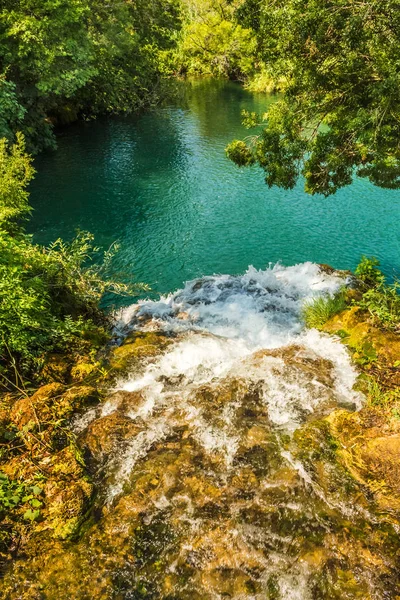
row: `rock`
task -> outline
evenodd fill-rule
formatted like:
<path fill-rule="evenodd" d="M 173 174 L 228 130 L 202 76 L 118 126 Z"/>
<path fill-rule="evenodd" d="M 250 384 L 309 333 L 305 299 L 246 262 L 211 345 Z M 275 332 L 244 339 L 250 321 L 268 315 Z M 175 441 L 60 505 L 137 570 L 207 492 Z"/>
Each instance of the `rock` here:
<path fill-rule="evenodd" d="M 52 529 L 54 537 L 64 539 L 70 537 L 77 531 L 83 516 L 88 509 L 93 490 L 93 486 L 86 478 L 85 470 L 76 458 L 71 448 L 70 446 L 52 456 L 50 462 L 45 466 L 49 477 L 44 487 L 45 501 L 45 508 L 43 527 L 38 526 L 37 531 L 44 529 Z"/>
<path fill-rule="evenodd" d="M 125 414 L 135 410 L 143 403 L 144 399 L 142 392 L 131 392 L 123 390 L 119 390 L 107 398 L 103 406 L 106 407 L 106 406 Z"/>
<path fill-rule="evenodd" d="M 95 388 L 88 386 L 76 386 L 68 388 L 59 383 L 52 383 L 38 389 L 32 397 L 26 397 L 19 400 L 15 403 L 11 410 L 10 419 L 20 430 L 30 423 L 32 429 L 38 429 L 42 430 L 52 426 L 52 421 L 57 421 L 71 417 L 77 411 L 87 407 L 99 400 L 99 393 Z"/>
<path fill-rule="evenodd" d="M 52 407 L 57 399 L 61 399 L 66 387 L 59 383 L 51 383 L 38 389 L 32 397 L 25 397 L 17 401 L 12 408 L 10 416 L 11 421 L 20 429 L 30 423 L 34 426 L 40 427 L 40 423 L 44 423 L 52 418 Z"/>
<path fill-rule="evenodd" d="M 66 383 L 69 377 L 71 369 L 72 364 L 72 360 L 62 355 L 56 354 L 52 354 L 47 356 L 45 365 L 41 373 L 41 375 L 44 381 Z"/>
<path fill-rule="evenodd" d="M 114 412 L 110 414 L 94 421 L 90 424 L 88 428 L 79 438 L 79 445 L 88 450 L 95 461 L 100 462 L 115 449 L 118 445 L 131 438 L 140 431 L 140 426 L 131 419 L 118 412 Z"/>
<path fill-rule="evenodd" d="M 361 453 L 361 458 L 364 464 L 368 479 L 373 480 L 391 490 L 400 499 L 400 434 L 387 437 L 378 437 L 370 440 L 364 447 Z"/>
<path fill-rule="evenodd" d="M 111 366 L 114 370 L 121 371 L 125 370 L 135 362 L 145 359 L 153 358 L 162 353 L 165 349 L 174 340 L 159 332 L 131 332 L 124 341 L 122 345 L 113 350 L 110 359 Z"/>
<path fill-rule="evenodd" d="M 358 353 L 357 358 L 364 357 L 373 360 L 382 360 L 390 366 L 394 366 L 400 359 L 400 337 L 398 334 L 380 329 L 371 323 L 368 315 L 362 312 L 359 307 L 355 306 L 333 317 L 324 325 L 323 330 L 329 333 L 335 333 L 339 332 L 347 345 Z"/>
<path fill-rule="evenodd" d="M 85 360 L 77 362 L 72 368 L 71 371 L 71 376 L 73 381 L 78 383 L 82 382 L 86 379 L 91 375 L 96 372 L 98 366 L 92 362 L 84 361 Z"/>
<path fill-rule="evenodd" d="M 264 359 L 268 359 L 268 357 L 277 358 L 283 360 L 288 374 L 296 372 L 303 375 L 311 381 L 315 378 L 321 383 L 328 388 L 334 388 L 334 383 L 333 364 L 328 360 L 322 358 L 301 346 L 297 345 L 286 346 L 275 350 L 261 350 L 255 353 L 250 357 L 249 362 L 255 367 L 261 367 Z"/>

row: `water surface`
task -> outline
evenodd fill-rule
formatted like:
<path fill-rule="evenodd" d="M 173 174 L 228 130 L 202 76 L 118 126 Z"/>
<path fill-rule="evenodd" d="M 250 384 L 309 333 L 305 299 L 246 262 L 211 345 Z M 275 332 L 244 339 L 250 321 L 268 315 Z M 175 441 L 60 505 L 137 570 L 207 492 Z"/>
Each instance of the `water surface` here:
<path fill-rule="evenodd" d="M 329 263 L 338 268 L 354 268 L 362 254 L 378 256 L 386 273 L 392 276 L 399 264 L 400 247 L 399 236 L 400 192 L 380 189 L 361 179 L 329 199 L 305 195 L 302 182 L 292 191 L 266 187 L 261 168 L 239 169 L 226 158 L 223 148 L 235 137 L 243 138 L 251 133 L 242 126 L 240 113 L 244 109 L 263 113 L 273 98 L 247 92 L 235 83 L 207 80 L 187 83 L 185 96 L 173 106 L 135 117 L 110 119 L 75 125 L 60 135 L 57 151 L 40 156 L 37 161 L 38 174 L 32 188 L 32 203 L 35 209 L 30 227 L 37 241 L 47 244 L 58 237 L 71 238 L 77 228 L 93 232 L 99 245 L 107 247 L 116 239 L 122 246 L 114 264 L 115 273 L 129 279 L 134 274 L 137 280 L 148 282 L 156 294 L 178 290 L 187 279 L 217 273 L 242 274 L 250 264 L 259 269 L 277 261 L 290 265 L 306 261 Z"/>

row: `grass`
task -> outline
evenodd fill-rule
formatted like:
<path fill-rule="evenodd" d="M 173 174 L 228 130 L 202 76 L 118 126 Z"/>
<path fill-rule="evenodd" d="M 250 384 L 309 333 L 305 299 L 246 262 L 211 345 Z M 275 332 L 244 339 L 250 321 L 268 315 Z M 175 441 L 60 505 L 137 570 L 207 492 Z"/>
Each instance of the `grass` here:
<path fill-rule="evenodd" d="M 324 296 L 320 296 L 305 304 L 303 308 L 302 315 L 303 320 L 308 328 L 321 328 L 332 316 L 346 309 L 346 298 L 344 290 L 341 290 L 333 296 L 328 295 Z"/>

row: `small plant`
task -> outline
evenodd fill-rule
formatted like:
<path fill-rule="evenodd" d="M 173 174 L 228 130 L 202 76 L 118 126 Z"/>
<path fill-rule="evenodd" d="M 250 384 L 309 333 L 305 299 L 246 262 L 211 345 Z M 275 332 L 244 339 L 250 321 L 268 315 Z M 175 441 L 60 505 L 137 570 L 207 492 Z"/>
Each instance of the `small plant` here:
<path fill-rule="evenodd" d="M 0 514 L 8 511 L 19 508 L 26 505 L 26 509 L 23 516 L 24 520 L 35 521 L 40 515 L 40 509 L 43 503 L 38 498 L 42 493 L 42 488 L 37 485 L 29 485 L 25 482 L 12 480 L 4 473 L 0 471 Z"/>
<path fill-rule="evenodd" d="M 361 308 L 368 311 L 379 323 L 388 329 L 394 330 L 398 330 L 400 325 L 400 298 L 399 291 L 400 285 L 398 281 L 392 285 L 380 284 L 376 287 L 371 288 L 363 294 L 362 300 L 358 303 Z"/>
<path fill-rule="evenodd" d="M 332 317 L 346 308 L 346 301 L 345 290 L 342 289 L 334 295 L 319 296 L 303 306 L 302 317 L 305 323 L 308 328 L 320 328 Z"/>
<path fill-rule="evenodd" d="M 383 284 L 385 280 L 383 273 L 378 269 L 380 263 L 378 259 L 374 257 L 369 258 L 363 255 L 359 264 L 355 270 L 355 275 L 364 283 L 369 286 L 375 286 Z"/>
<path fill-rule="evenodd" d="M 399 294 L 400 284 L 397 280 L 392 284 L 386 284 L 384 274 L 378 269 L 379 261 L 375 258 L 368 258 L 363 256 L 360 263 L 356 269 L 355 273 L 367 288 L 358 304 L 362 310 L 367 310 L 376 321 L 381 325 L 389 329 L 398 330 L 400 323 L 400 296 Z"/>

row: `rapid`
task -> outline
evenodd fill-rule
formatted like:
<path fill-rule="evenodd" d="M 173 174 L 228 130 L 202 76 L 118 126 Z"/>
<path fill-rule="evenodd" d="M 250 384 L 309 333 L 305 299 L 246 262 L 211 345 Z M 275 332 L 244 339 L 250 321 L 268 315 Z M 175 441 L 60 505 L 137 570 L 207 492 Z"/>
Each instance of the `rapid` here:
<path fill-rule="evenodd" d="M 365 502 L 354 502 L 361 492 L 332 460 L 329 436 L 325 436 L 322 417 L 341 407 L 354 411 L 360 408 L 364 399 L 354 388 L 358 376 L 340 339 L 303 327 L 301 316 L 303 306 L 319 295 L 333 294 L 350 280 L 342 272 L 330 272 L 311 262 L 289 267 L 275 264 L 262 271 L 250 267 L 243 276 L 217 275 L 189 281 L 184 288 L 157 301 L 142 301 L 119 312 L 115 333 L 121 347 L 148 334 L 164 341 L 158 351 L 147 353 L 118 379 L 107 401 L 75 421 L 75 430 L 91 448 L 100 424 L 111 419 L 114 429 L 123 426 L 124 433 L 104 456 L 101 469 L 103 500 L 114 542 L 122 545 L 124 558 L 118 567 L 106 551 L 107 564 L 118 572 L 123 591 L 117 598 L 266 600 L 307 600 L 327 598 L 382 598 L 381 576 L 371 568 L 371 555 L 365 556 L 356 548 L 377 521 Z"/>

